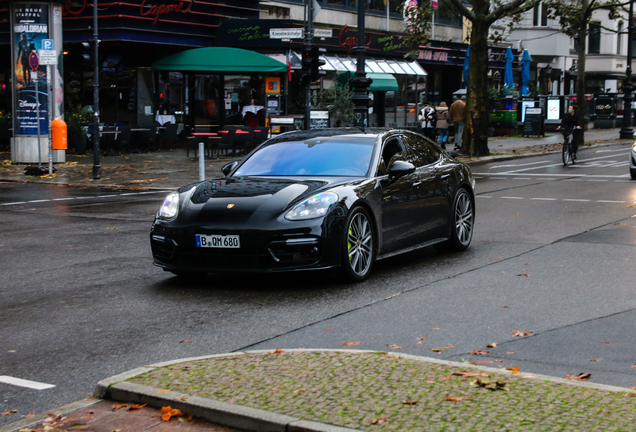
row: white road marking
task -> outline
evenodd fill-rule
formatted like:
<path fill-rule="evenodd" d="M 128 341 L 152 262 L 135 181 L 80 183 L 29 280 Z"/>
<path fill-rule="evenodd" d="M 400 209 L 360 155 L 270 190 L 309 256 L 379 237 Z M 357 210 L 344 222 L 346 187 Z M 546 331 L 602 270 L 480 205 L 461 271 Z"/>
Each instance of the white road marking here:
<path fill-rule="evenodd" d="M 529 177 L 517 177 L 512 179 L 516 180 L 531 180 L 531 178 Z"/>
<path fill-rule="evenodd" d="M 578 202 L 588 202 L 591 200 L 585 199 L 563 199 L 563 201 Z"/>
<path fill-rule="evenodd" d="M 33 203 L 44 202 L 48 202 L 51 200 L 45 199 L 43 200 L 33 200 L 27 202 L 29 203 Z"/>
<path fill-rule="evenodd" d="M 595 182 L 606 182 L 609 180 L 605 179 L 589 179 L 586 181 Z"/>
<path fill-rule="evenodd" d="M 43 390 L 55 387 L 55 385 L 42 383 L 23 379 L 6 376 L 2 375 L 0 378 L 0 382 L 17 386 L 29 388 L 37 390 Z"/>
<path fill-rule="evenodd" d="M 554 198 L 530 198 L 533 200 L 551 201 L 555 201 L 558 199 Z"/>
<path fill-rule="evenodd" d="M 490 175 L 510 175 L 514 173 L 518 173 L 527 171 L 531 170 L 535 170 L 549 168 L 551 167 L 562 166 L 562 163 L 550 163 L 550 164 L 539 166 L 515 170 L 511 170 L 506 172 L 498 173 L 500 172 L 494 173 L 490 173 Z M 579 159 L 578 162 L 580 164 L 586 162 L 593 161 L 597 161 L 600 159 L 612 158 L 616 156 L 614 155 L 595 157 L 588 159 Z M 544 164 L 548 162 L 543 161 Z M 483 172 L 478 174 L 484 174 Z M 517 166 L 516 164 L 512 167 Z"/>
<path fill-rule="evenodd" d="M 625 203 L 625 201 L 621 201 L 605 200 L 597 200 L 597 202 L 602 203 Z"/>
<path fill-rule="evenodd" d="M 492 196 L 478 195 L 477 196 L 477 197 L 482 198 L 492 198 Z"/>
<path fill-rule="evenodd" d="M 545 180 L 554 180 L 556 179 L 551 177 L 570 177 L 587 178 L 585 177 L 594 178 L 629 178 L 630 174 L 628 173 L 620 175 L 602 175 L 580 174 L 571 173 L 569 174 L 559 174 L 551 173 L 553 174 L 531 173 L 524 173 L 524 175 L 531 176 L 540 177 L 544 177 Z M 508 173 L 499 173 L 495 174 L 479 173 L 477 174 L 484 175 L 509 176 L 519 175 L 513 172 Z M 493 176 L 491 179 L 495 179 Z"/>
<path fill-rule="evenodd" d="M 608 150 L 597 150 L 596 153 L 602 153 L 617 152 L 621 152 L 626 150 L 629 151 L 629 149 L 623 148 L 622 149 Z"/>
<path fill-rule="evenodd" d="M 490 168 L 491 169 L 499 168 L 504 167 L 516 167 L 533 165 L 545 163 L 545 161 L 540 161 L 536 162 L 528 163 L 512 164 L 496 165 Z"/>
<path fill-rule="evenodd" d="M 26 204 L 26 202 L 15 202 L 11 203 L 6 203 L 0 204 L 4 206 L 5 206 L 21 204 Z"/>
<path fill-rule="evenodd" d="M 147 191 L 145 192 L 127 193 L 116 195 L 118 194 L 104 195 L 87 196 L 73 197 L 69 197 L 49 199 L 36 200 L 16 202 L 6 203 L 0 203 L 0 206 L 7 206 L 23 204 L 56 201 L 74 200 L 89 199 L 97 199 L 114 197 L 135 195 L 154 194 L 161 194 L 168 193 L 171 191 Z"/>
<path fill-rule="evenodd" d="M 64 198 L 59 198 L 53 199 L 53 201 L 57 201 L 72 200 L 76 198 L 73 197 L 68 197 Z"/>
<path fill-rule="evenodd" d="M 515 197 L 503 196 L 499 198 L 506 199 L 513 199 L 522 200 L 525 198 L 523 197 Z"/>

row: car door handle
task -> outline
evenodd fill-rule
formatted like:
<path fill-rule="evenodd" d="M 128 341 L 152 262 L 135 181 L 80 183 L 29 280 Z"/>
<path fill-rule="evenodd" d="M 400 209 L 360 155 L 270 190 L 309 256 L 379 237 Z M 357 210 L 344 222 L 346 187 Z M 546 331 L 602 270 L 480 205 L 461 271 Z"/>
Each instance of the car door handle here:
<path fill-rule="evenodd" d="M 415 187 L 416 187 L 423 183 L 422 181 L 418 181 L 418 182 L 413 183 L 412 186 Z"/>
<path fill-rule="evenodd" d="M 441 179 L 445 179 L 451 176 L 449 175 L 451 174 L 446 173 L 446 174 L 441 175 Z"/>

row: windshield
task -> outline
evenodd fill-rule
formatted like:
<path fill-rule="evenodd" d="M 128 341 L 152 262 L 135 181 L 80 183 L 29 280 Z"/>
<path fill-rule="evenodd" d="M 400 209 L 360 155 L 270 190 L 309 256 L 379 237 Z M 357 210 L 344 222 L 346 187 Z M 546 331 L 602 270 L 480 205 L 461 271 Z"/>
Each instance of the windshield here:
<path fill-rule="evenodd" d="M 243 163 L 234 175 L 239 176 L 257 175 L 280 176 L 302 176 L 313 175 L 336 176 L 364 176 L 368 171 L 375 142 L 375 138 L 363 137 L 340 137 L 315 138 L 304 141 L 296 141 L 276 143 L 262 148 Z"/>

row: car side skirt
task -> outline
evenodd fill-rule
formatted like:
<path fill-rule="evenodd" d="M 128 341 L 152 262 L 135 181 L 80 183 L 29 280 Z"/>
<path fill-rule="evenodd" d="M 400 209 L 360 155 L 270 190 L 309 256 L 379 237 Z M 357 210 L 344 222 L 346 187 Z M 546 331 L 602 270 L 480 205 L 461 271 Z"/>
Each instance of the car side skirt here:
<path fill-rule="evenodd" d="M 376 260 L 379 260 L 387 258 L 412 251 L 437 244 L 449 240 L 449 238 L 446 237 L 442 238 L 438 238 L 427 241 L 423 243 L 387 253 L 381 255 L 376 258 Z"/>

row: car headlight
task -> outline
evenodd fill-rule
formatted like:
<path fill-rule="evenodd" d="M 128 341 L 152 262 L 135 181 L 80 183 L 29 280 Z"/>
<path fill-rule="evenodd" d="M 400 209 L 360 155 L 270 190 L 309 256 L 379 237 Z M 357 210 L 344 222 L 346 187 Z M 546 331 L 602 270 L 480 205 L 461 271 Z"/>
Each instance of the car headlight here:
<path fill-rule="evenodd" d="M 285 214 L 285 219 L 292 221 L 303 220 L 321 217 L 326 215 L 330 207 L 338 201 L 338 195 L 331 192 L 326 192 L 317 194 L 307 199 L 296 205 Z"/>
<path fill-rule="evenodd" d="M 176 217 L 178 212 L 179 202 L 179 193 L 175 191 L 171 193 L 165 198 L 163 203 L 158 214 L 158 217 L 164 219 L 171 219 Z"/>
<path fill-rule="evenodd" d="M 636 153 L 636 144 L 635 142 L 632 148 L 632 151 Z"/>

